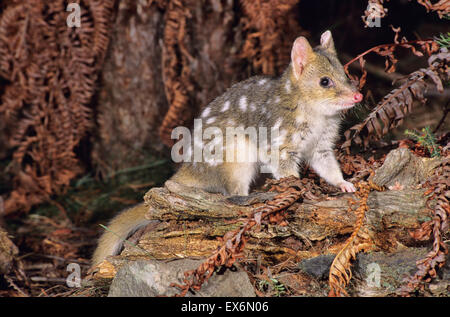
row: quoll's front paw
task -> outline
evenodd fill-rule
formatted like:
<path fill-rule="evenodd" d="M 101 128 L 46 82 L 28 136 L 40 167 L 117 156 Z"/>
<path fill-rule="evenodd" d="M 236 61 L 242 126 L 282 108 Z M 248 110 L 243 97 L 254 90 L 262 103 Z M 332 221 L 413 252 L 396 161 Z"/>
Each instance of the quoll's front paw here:
<path fill-rule="evenodd" d="M 347 181 L 343 181 L 338 185 L 342 191 L 343 192 L 355 192 L 356 190 L 355 186 L 351 183 Z"/>

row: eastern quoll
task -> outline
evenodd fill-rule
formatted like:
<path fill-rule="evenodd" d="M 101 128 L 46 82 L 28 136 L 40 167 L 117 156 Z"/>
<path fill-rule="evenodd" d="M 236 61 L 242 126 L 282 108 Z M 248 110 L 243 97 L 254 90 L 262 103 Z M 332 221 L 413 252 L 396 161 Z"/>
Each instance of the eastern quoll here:
<path fill-rule="evenodd" d="M 305 37 L 300 37 L 295 40 L 291 52 L 291 62 L 281 77 L 275 78 L 263 76 L 255 76 L 234 85 L 204 108 L 200 116 L 203 130 L 213 128 L 220 131 L 223 138 L 220 150 L 228 156 L 223 160 L 185 162 L 170 180 L 181 184 L 227 195 L 248 195 L 251 184 L 261 170 L 271 173 L 276 179 L 293 175 L 299 177 L 299 163 L 306 162 L 322 179 L 346 192 L 355 192 L 353 184 L 344 180 L 333 150 L 338 135 L 342 111 L 350 108 L 361 101 L 363 97 L 345 74 L 344 69 L 338 59 L 330 30 L 321 34 L 320 45 L 313 49 Z M 118 254 L 125 239 L 140 227 L 148 223 L 144 216 L 147 209 L 141 204 L 124 211 L 114 218 L 108 226 L 109 230 L 102 235 L 93 257 L 93 264 L 98 264 L 109 255 Z M 234 138 L 234 142 L 226 142 L 227 128 L 233 127 L 253 127 L 257 129 L 263 127 L 270 129 L 271 143 L 262 148 L 261 144 L 248 135 L 239 141 Z M 194 136 L 194 148 L 184 149 L 192 159 L 194 151 L 203 149 L 203 143 L 195 145 L 196 140 Z M 238 160 L 237 155 L 244 152 L 256 159 Z M 277 154 L 275 160 L 267 158 L 273 154 Z M 268 155 L 259 155 L 262 149 Z"/>

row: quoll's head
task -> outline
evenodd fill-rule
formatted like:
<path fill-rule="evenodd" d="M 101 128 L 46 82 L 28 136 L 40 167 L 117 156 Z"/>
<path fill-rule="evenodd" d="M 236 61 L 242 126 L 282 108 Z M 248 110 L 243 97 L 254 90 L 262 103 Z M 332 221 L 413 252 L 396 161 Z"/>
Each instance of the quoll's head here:
<path fill-rule="evenodd" d="M 347 76 L 342 65 L 339 60 L 335 49 L 333 39 L 330 31 L 326 31 L 321 36 L 321 44 L 313 49 L 310 45 L 306 38 L 302 37 L 297 38 L 293 45 L 291 53 L 291 61 L 293 73 L 292 79 L 302 96 L 302 100 L 306 99 L 309 105 L 324 114 L 329 115 L 335 115 L 340 111 L 348 109 L 352 107 L 357 103 L 362 101 L 363 96 L 357 89 Z"/>

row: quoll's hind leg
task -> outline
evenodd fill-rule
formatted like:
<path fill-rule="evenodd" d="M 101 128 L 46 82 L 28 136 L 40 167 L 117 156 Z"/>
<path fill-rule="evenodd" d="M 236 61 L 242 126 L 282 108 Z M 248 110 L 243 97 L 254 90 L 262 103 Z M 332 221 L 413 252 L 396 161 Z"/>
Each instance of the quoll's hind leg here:
<path fill-rule="evenodd" d="M 245 196 L 249 194 L 250 185 L 254 178 L 255 174 L 255 170 L 256 163 L 223 163 L 214 167 L 210 166 L 206 163 L 198 163 L 195 165 L 191 164 L 187 164 L 181 167 L 171 180 L 186 186 L 198 188 L 208 192 L 217 193 L 221 193 L 225 195 L 236 195 Z"/>
<path fill-rule="evenodd" d="M 220 167 L 211 168 L 208 164 L 204 163 L 199 163 L 195 164 L 187 163 L 182 165 L 180 169 L 172 176 L 171 180 L 183 185 L 203 190 L 208 192 L 215 193 L 220 193 L 227 194 L 227 190 L 224 185 L 222 173 Z"/>
<path fill-rule="evenodd" d="M 224 151 L 225 157 L 225 161 L 221 167 L 221 173 L 223 176 L 223 182 L 228 193 L 228 194 L 233 195 L 247 196 L 249 193 L 251 184 L 255 178 L 258 168 L 257 157 L 258 149 L 253 140 L 250 140 L 248 136 L 244 138 L 240 137 L 235 137 L 231 142 L 227 137 Z"/>
<path fill-rule="evenodd" d="M 288 149 L 283 149 L 279 158 L 278 161 L 272 162 L 266 167 L 272 172 L 274 178 L 278 180 L 278 179 L 286 177 L 293 176 L 299 177 L 299 169 L 298 160 L 295 156 L 294 152 L 291 153 Z"/>
<path fill-rule="evenodd" d="M 224 166 L 224 175 L 227 180 L 226 185 L 227 190 L 230 195 L 234 195 L 247 196 L 249 193 L 251 184 L 255 178 L 257 170 L 257 163 L 225 163 Z"/>

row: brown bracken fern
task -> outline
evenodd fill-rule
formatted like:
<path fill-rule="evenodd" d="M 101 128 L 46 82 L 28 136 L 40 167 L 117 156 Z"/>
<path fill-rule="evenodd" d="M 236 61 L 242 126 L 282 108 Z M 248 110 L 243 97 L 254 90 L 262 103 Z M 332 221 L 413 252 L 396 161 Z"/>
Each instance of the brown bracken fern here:
<path fill-rule="evenodd" d="M 196 85 L 193 81 L 190 64 L 195 60 L 195 53 L 189 51 L 191 46 L 189 34 L 189 22 L 193 15 L 194 6 L 188 0 L 172 0 L 164 1 L 155 1 L 165 12 L 165 21 L 163 41 L 163 57 L 162 66 L 166 97 L 169 104 L 169 108 L 160 126 L 159 133 L 163 142 L 168 146 L 172 146 L 171 132 L 176 126 L 185 125 L 192 119 L 196 108 L 190 95 Z M 242 0 L 238 2 L 242 9 L 236 16 L 246 33 L 243 45 L 236 55 L 241 59 L 248 60 L 255 71 L 273 75 L 278 74 L 284 69 L 289 62 L 289 56 L 290 46 L 296 36 L 301 35 L 301 29 L 292 10 L 299 0 Z"/>
<path fill-rule="evenodd" d="M 193 89 L 190 77 L 189 62 L 192 58 L 185 46 L 186 29 L 189 17 L 191 16 L 190 10 L 185 0 L 171 0 L 160 5 L 165 4 L 165 25 L 163 39 L 164 44 L 162 66 L 166 97 L 170 106 L 168 111 L 165 116 L 159 130 L 162 141 L 170 147 L 173 143 L 171 137 L 171 133 L 174 128 L 185 123 L 193 115 L 189 102 L 188 92 Z"/>
<path fill-rule="evenodd" d="M 429 56 L 438 51 L 439 45 L 433 40 L 422 40 L 408 41 L 404 38 L 400 41 L 398 40 L 400 28 L 393 28 L 395 35 L 394 43 L 378 45 L 360 54 L 348 62 L 344 66 L 344 70 L 352 80 L 357 81 L 360 89 L 365 85 L 366 81 L 367 72 L 364 68 L 365 62 L 365 56 L 370 53 L 375 53 L 385 58 L 385 71 L 389 73 L 395 71 L 398 60 L 395 56 L 395 51 L 399 48 L 403 47 L 411 50 L 414 55 L 421 57 L 425 53 Z M 350 65 L 358 60 L 362 73 L 360 78 L 349 73 L 348 69 Z"/>
<path fill-rule="evenodd" d="M 410 113 L 413 107 L 414 100 L 419 100 L 423 105 L 426 101 L 424 94 L 430 86 L 428 78 L 435 85 L 438 91 L 443 92 L 443 83 L 450 78 L 450 71 L 448 65 L 450 58 L 450 52 L 442 51 L 433 55 L 428 59 L 429 67 L 420 69 L 410 74 L 405 82 L 399 87 L 393 90 L 383 98 L 364 121 L 351 127 L 344 133 L 345 137 L 345 142 L 340 146 L 348 151 L 352 143 L 368 148 L 369 142 L 378 140 L 391 130 L 398 126 L 402 123 L 405 116 Z"/>
<path fill-rule="evenodd" d="M 433 175 L 424 183 L 423 187 L 428 189 L 425 193 L 428 197 L 428 202 L 435 201 L 435 206 L 431 207 L 427 205 L 432 214 L 432 220 L 422 224 L 421 228 L 410 235 L 418 240 L 428 240 L 432 234 L 433 240 L 433 245 L 432 249 L 425 258 L 417 262 L 417 266 L 418 270 L 415 275 L 407 279 L 404 286 L 399 291 L 399 295 L 408 296 L 417 289 L 424 289 L 424 282 L 429 282 L 437 276 L 437 270 L 445 265 L 448 252 L 448 248 L 443 238 L 449 227 L 450 205 L 449 206 L 450 190 L 450 142 L 444 149 L 444 158 L 441 163 L 434 171 Z"/>
<path fill-rule="evenodd" d="M 367 8 L 364 12 L 362 19 L 366 26 L 369 26 L 368 20 L 374 17 L 383 18 L 387 15 L 388 9 L 384 8 L 384 0 L 368 0 L 368 4 Z M 417 0 L 418 3 L 426 8 L 428 12 L 431 11 L 437 12 L 440 18 L 447 17 L 450 13 L 450 1 L 446 0 L 440 0 L 433 4 L 430 0 Z M 386 0 L 387 3 L 390 0 Z"/>
<path fill-rule="evenodd" d="M 289 61 L 290 51 L 290 46 L 294 39 L 293 36 L 300 36 L 300 28 L 293 15 L 289 13 L 300 0 L 240 0 L 244 15 L 241 21 L 247 33 L 240 57 L 245 58 L 251 61 L 255 70 L 261 70 L 263 74 L 274 75 L 282 71 L 286 66 Z"/>
<path fill-rule="evenodd" d="M 354 185 L 358 188 L 355 194 L 359 198 L 359 202 L 352 201 L 352 204 L 359 204 L 356 210 L 357 220 L 353 233 L 348 239 L 343 247 L 336 256 L 330 268 L 329 277 L 329 288 L 330 286 L 329 296 L 348 296 L 347 292 L 345 291 L 345 287 L 349 282 L 352 276 L 351 269 L 350 270 L 351 260 L 356 259 L 356 253 L 369 248 L 374 244 L 370 243 L 370 239 L 367 234 L 362 230 L 365 213 L 369 209 L 367 203 L 368 197 L 371 190 L 383 191 L 385 189 L 370 181 L 368 182 L 359 182 Z M 352 211 L 350 205 L 349 212 Z"/>
<path fill-rule="evenodd" d="M 49 199 L 51 195 L 63 192 L 71 179 L 81 171 L 82 167 L 75 153 L 77 147 L 93 124 L 93 115 L 90 103 L 95 91 L 98 72 L 101 68 L 108 44 L 108 35 L 113 15 L 114 0 L 89 0 L 79 1 L 82 14 L 80 28 L 67 27 L 66 20 L 70 12 L 66 11 L 67 2 L 62 0 L 49 1 L 31 0 L 29 1 L 8 1 L 0 18 L 0 76 L 7 81 L 0 102 L 0 133 L 5 133 L 8 141 L 7 146 L 13 158 L 8 171 L 13 175 L 13 190 L 5 202 L 5 210 L 6 214 L 19 210 L 28 210 L 32 205 Z"/>
<path fill-rule="evenodd" d="M 446 0 L 441 0 L 433 4 L 430 0 L 417 0 L 418 3 L 424 6 L 427 10 L 428 11 L 433 11 L 437 12 L 440 18 L 450 14 L 450 1 Z"/>

